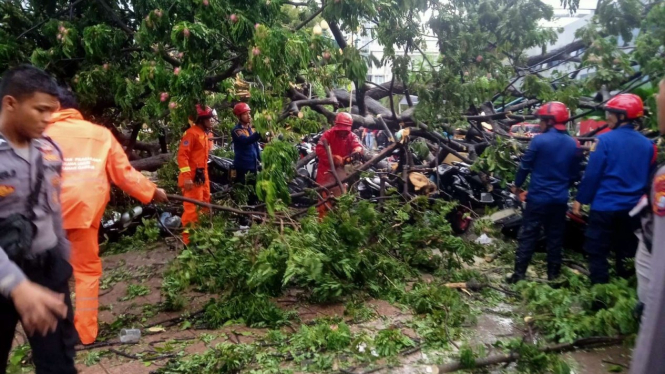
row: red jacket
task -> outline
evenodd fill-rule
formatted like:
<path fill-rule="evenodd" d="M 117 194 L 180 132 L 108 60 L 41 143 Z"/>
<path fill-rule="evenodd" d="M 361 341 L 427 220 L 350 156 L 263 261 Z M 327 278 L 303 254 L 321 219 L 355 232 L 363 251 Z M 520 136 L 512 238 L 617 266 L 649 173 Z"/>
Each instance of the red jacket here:
<path fill-rule="evenodd" d="M 317 175 L 317 183 L 322 184 L 332 180 L 332 177 L 329 172 L 331 168 L 328 159 L 323 140 L 327 140 L 330 146 L 333 156 L 347 157 L 354 152 L 362 152 L 362 145 L 359 139 L 354 133 L 349 131 L 346 136 L 341 136 L 339 132 L 334 128 L 325 132 L 319 141 L 316 147 L 316 153 L 319 161 Z"/>

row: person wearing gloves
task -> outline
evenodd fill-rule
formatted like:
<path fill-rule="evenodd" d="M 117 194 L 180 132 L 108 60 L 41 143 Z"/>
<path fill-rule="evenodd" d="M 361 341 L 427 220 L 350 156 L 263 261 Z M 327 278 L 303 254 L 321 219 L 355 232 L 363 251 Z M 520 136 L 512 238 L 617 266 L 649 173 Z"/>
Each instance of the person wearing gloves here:
<path fill-rule="evenodd" d="M 560 275 L 563 253 L 563 242 L 565 231 L 565 219 L 568 208 L 569 190 L 573 182 L 579 179 L 581 155 L 579 143 L 566 133 L 566 124 L 569 120 L 569 110 L 562 102 L 549 102 L 542 105 L 534 114 L 539 118 L 542 134 L 532 139 L 529 147 L 522 159 L 515 181 L 512 193 L 521 194 L 520 188 L 531 173 L 531 180 L 523 222 L 519 236 L 519 245 L 516 253 L 514 273 L 509 280 L 510 284 L 525 279 L 527 270 L 543 228 L 547 237 L 547 270 L 548 280 L 555 280 Z"/>
<path fill-rule="evenodd" d="M 196 105 L 197 117 L 194 125 L 188 128 L 181 139 L 177 156 L 177 161 L 180 173 L 178 180 L 179 187 L 182 188 L 184 197 L 208 203 L 210 202 L 210 192 L 208 172 L 208 161 L 210 142 L 207 132 L 212 129 L 212 124 L 213 110 L 209 107 L 204 108 L 200 105 Z M 185 229 L 183 233 L 183 240 L 185 244 L 189 244 L 189 234 L 188 227 L 195 225 L 198 221 L 198 210 L 196 205 L 188 202 L 183 203 L 184 211 L 182 218 L 182 224 Z"/>
<path fill-rule="evenodd" d="M 358 137 L 352 132 L 353 118 L 349 113 L 342 112 L 336 115 L 334 126 L 322 135 L 316 147 L 316 154 L 319 160 L 316 181 L 320 185 L 325 186 L 336 181 L 330 170 L 334 167 L 337 171 L 338 175 L 343 174 L 343 167 L 347 160 L 356 155 L 362 155 L 363 151 L 362 145 Z M 329 144 L 333 158 L 334 165 L 330 165 L 324 143 L 324 139 Z M 318 208 L 320 218 L 324 217 L 328 209 L 327 204 L 321 204 Z M 342 192 L 337 185 L 329 189 L 334 196 L 340 196 Z M 328 196 L 323 190 L 322 194 L 323 200 Z"/>
<path fill-rule="evenodd" d="M 167 201 L 166 193 L 132 167 L 122 146 L 108 129 L 85 120 L 78 109 L 78 104 L 73 94 L 62 86 L 59 90 L 60 110 L 53 115 L 45 133 L 53 139 L 61 148 L 64 159 L 61 187 L 61 198 L 65 230 L 72 247 L 70 262 L 73 268 L 76 292 L 74 322 L 82 344 L 91 344 L 95 342 L 98 332 L 99 281 L 102 275 L 102 263 L 99 254 L 98 234 L 100 222 L 110 198 L 111 183 L 142 203 Z"/>
<path fill-rule="evenodd" d="M 68 283 L 72 273 L 72 266 L 68 263 L 70 246 L 63 228 L 62 212 L 60 200 L 61 173 L 63 161 L 59 146 L 43 134 L 54 112 L 59 108 L 57 84 L 47 73 L 32 66 L 24 65 L 6 71 L 0 83 L 0 373 L 5 373 L 17 323 L 21 322 L 32 349 L 32 357 L 37 373 L 73 374 L 77 372 L 74 359 L 78 338 L 73 321 L 73 311 Z"/>

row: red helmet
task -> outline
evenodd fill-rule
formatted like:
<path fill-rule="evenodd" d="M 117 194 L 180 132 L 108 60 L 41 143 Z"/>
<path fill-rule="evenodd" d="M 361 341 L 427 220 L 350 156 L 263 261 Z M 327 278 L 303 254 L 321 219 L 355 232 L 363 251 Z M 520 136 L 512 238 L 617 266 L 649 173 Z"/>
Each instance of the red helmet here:
<path fill-rule="evenodd" d="M 638 95 L 632 94 L 620 94 L 612 98 L 605 104 L 604 109 L 606 111 L 625 115 L 627 120 L 637 119 L 644 115 L 644 107 L 642 99 Z"/>
<path fill-rule="evenodd" d="M 350 114 L 345 112 L 340 112 L 342 113 L 338 113 L 335 119 L 335 127 L 333 127 L 337 130 L 350 131 L 352 127 L 353 123 L 353 119 L 351 115 Z"/>
<path fill-rule="evenodd" d="M 544 104 L 536 111 L 535 116 L 543 120 L 553 120 L 555 129 L 560 130 L 566 130 L 565 124 L 569 121 L 570 118 L 568 109 L 564 103 L 558 102 L 548 102 Z"/>
<path fill-rule="evenodd" d="M 234 107 L 233 112 L 236 117 L 240 117 L 243 114 L 249 112 L 251 110 L 248 104 L 242 102 L 237 104 Z"/>
<path fill-rule="evenodd" d="M 204 109 L 200 104 L 196 105 L 197 116 L 197 120 L 200 119 L 205 118 L 209 118 L 213 116 L 213 112 L 211 108 L 206 106 Z"/>

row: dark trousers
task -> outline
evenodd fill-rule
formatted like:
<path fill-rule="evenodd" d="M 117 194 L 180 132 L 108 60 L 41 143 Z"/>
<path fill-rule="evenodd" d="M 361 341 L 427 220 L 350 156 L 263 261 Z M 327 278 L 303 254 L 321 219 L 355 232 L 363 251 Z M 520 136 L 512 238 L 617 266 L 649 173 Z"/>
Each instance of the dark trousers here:
<path fill-rule="evenodd" d="M 68 308 L 67 318 L 59 322 L 55 331 L 44 336 L 37 333 L 28 338 L 32 351 L 32 355 L 36 370 L 36 374 L 64 374 L 77 373 L 74 362 L 75 352 L 75 346 L 78 341 L 78 336 L 73 323 L 73 311 L 68 282 L 72 274 L 72 268 L 68 262 L 53 250 L 41 255 L 38 259 L 25 264 L 21 267 L 29 280 L 56 292 L 64 294 L 66 304 Z M 11 300 L 0 295 L 0 373 L 6 373 L 8 359 L 15 333 L 16 326 L 19 320 L 19 316 Z"/>
<path fill-rule="evenodd" d="M 562 260 L 562 249 L 565 230 L 565 218 L 568 207 L 567 204 L 545 204 L 528 202 L 523 217 L 523 221 L 518 238 L 519 244 L 516 255 L 515 268 L 515 273 L 517 277 L 524 278 L 525 274 L 534 252 L 535 252 L 537 243 L 541 236 L 542 229 L 544 229 L 547 242 L 547 251 L 548 277 L 557 277 L 560 271 Z"/>
<path fill-rule="evenodd" d="M 611 251 L 615 251 L 616 269 L 617 276 L 629 278 L 634 272 L 626 268 L 625 260 L 635 257 L 638 243 L 638 239 L 633 232 L 640 226 L 639 217 L 630 217 L 627 210 L 623 211 L 604 212 L 591 210 L 589 221 L 586 232 L 585 251 L 588 256 L 591 284 L 609 283 L 609 271 L 608 258 Z"/>
<path fill-rule="evenodd" d="M 247 184 L 247 178 L 250 174 L 254 176 L 254 184 L 257 173 L 257 169 L 248 169 L 236 168 L 236 183 L 241 184 Z M 248 205 L 256 205 L 258 201 L 255 191 L 251 191 L 248 196 Z"/>
<path fill-rule="evenodd" d="M 236 183 L 242 184 L 246 184 L 246 179 L 248 174 L 253 174 L 255 177 L 257 173 L 256 169 L 248 169 L 236 168 Z"/>

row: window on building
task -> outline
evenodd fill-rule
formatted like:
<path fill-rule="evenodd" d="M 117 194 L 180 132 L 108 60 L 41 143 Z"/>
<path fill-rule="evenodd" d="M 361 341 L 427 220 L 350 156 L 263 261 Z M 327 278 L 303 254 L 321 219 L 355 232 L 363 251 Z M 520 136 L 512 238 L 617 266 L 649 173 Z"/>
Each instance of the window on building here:
<path fill-rule="evenodd" d="M 373 82 L 372 77 L 371 75 L 367 75 L 366 77 L 366 81 Z"/>
<path fill-rule="evenodd" d="M 377 84 L 381 84 L 385 82 L 385 76 L 383 75 L 375 75 L 374 78 L 373 82 Z"/>

